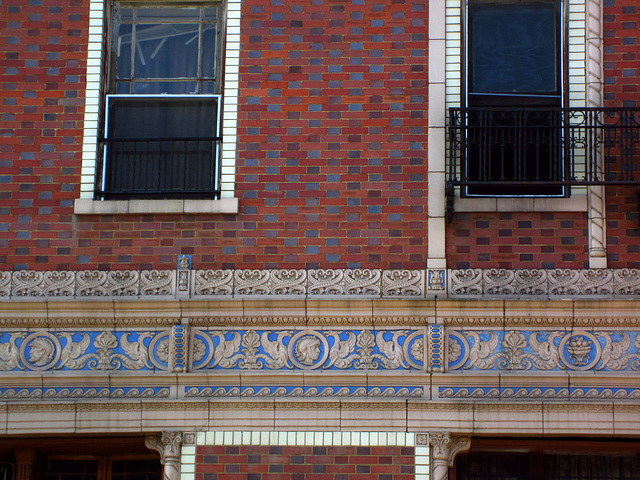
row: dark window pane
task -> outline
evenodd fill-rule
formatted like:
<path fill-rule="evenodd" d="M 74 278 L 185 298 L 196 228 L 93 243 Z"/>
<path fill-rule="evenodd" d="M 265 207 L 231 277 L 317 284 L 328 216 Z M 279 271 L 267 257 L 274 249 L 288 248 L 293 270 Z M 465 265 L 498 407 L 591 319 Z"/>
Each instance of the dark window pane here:
<path fill-rule="evenodd" d="M 119 33 L 116 47 L 117 59 L 117 79 L 129 79 L 131 76 L 131 54 L 132 24 L 121 24 L 119 27 Z"/>
<path fill-rule="evenodd" d="M 211 137 L 216 136 L 217 128 L 217 97 L 194 97 L 160 98 L 110 97 L 108 134 L 109 138 L 144 138 L 151 139 L 171 137 Z"/>
<path fill-rule="evenodd" d="M 135 39 L 134 78 L 196 78 L 198 73 L 199 24 L 144 24 L 136 26 Z"/>
<path fill-rule="evenodd" d="M 196 8 L 139 8 L 137 11 L 137 21 L 141 23 L 170 22 L 199 22 L 200 9 Z"/>
<path fill-rule="evenodd" d="M 120 22 L 126 22 L 130 23 L 133 21 L 134 9 L 132 8 L 120 8 L 119 11 Z"/>
<path fill-rule="evenodd" d="M 117 82 L 116 85 L 116 92 L 114 93 L 122 94 L 126 94 L 131 93 L 130 88 L 130 82 Z"/>
<path fill-rule="evenodd" d="M 185 94 L 206 93 L 208 92 L 197 92 L 197 81 L 136 81 L 134 84 L 132 93 L 137 94 Z M 127 90 L 121 93 L 129 93 Z"/>
<path fill-rule="evenodd" d="M 98 464 L 98 460 L 58 460 L 48 462 L 46 480 L 94 480 L 97 478 Z"/>
<path fill-rule="evenodd" d="M 203 26 L 202 47 L 202 77 L 215 78 L 216 45 L 216 26 L 207 24 Z"/>
<path fill-rule="evenodd" d="M 108 136 L 105 158 L 106 162 L 104 188 L 108 195 L 127 196 L 152 195 L 158 198 L 192 195 L 200 198 L 212 194 L 216 188 L 218 143 L 214 138 L 217 134 L 217 97 L 194 96 L 188 97 L 146 97 L 130 96 L 124 97 L 110 96 L 109 101 Z"/>
<path fill-rule="evenodd" d="M 559 63 L 557 19 L 555 4 L 547 2 L 520 4 L 490 4 L 472 2 L 470 6 L 470 39 L 471 43 L 470 56 L 471 77 L 470 93 L 555 93 L 558 89 L 558 73 Z"/>
<path fill-rule="evenodd" d="M 204 13 L 203 20 L 208 21 L 216 21 L 218 17 L 218 9 L 216 8 L 204 8 Z"/>
<path fill-rule="evenodd" d="M 201 85 L 200 93 L 205 94 L 213 94 L 215 91 L 215 84 L 212 80 L 207 82 L 202 82 Z"/>

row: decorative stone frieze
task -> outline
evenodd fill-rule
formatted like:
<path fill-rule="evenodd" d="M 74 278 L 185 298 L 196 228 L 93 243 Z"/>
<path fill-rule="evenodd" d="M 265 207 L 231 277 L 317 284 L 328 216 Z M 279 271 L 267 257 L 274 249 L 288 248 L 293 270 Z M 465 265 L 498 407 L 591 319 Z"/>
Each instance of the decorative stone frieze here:
<path fill-rule="evenodd" d="M 545 372 L 572 371 L 635 372 L 640 370 L 640 331 L 596 330 L 591 331 L 581 330 L 528 329 L 508 330 L 467 330 L 447 329 L 447 371 L 538 371 Z"/>
<path fill-rule="evenodd" d="M 165 371 L 169 369 L 168 344 L 169 332 L 160 330 L 136 331 L 108 331 L 92 330 L 52 331 L 40 330 L 29 333 L 24 331 L 1 331 L 0 336 L 0 372 L 43 371 L 89 371 L 94 370 Z"/>
<path fill-rule="evenodd" d="M 312 386 L 281 386 L 277 387 L 261 386 L 249 386 L 245 387 L 235 386 L 185 386 L 185 397 L 190 398 L 310 398 L 328 398 L 332 397 L 347 398 L 420 398 L 424 396 L 424 388 L 419 386 L 342 386 L 322 387 Z"/>
<path fill-rule="evenodd" d="M 492 296 L 537 297 L 541 296 L 552 297 L 610 297 L 615 296 L 626 297 L 640 294 L 640 269 L 587 269 L 583 270 L 555 269 L 546 270 L 542 269 L 515 270 L 493 269 L 484 270 L 478 269 L 467 269 L 465 270 L 450 270 L 449 275 L 449 296 Z"/>
<path fill-rule="evenodd" d="M 443 399 L 478 400 L 587 400 L 640 400 L 640 388 L 622 388 L 600 387 L 587 388 L 581 387 L 546 387 L 542 386 L 528 387 L 477 387 L 455 386 L 439 387 L 438 398 Z"/>
<path fill-rule="evenodd" d="M 262 270 L 191 270 L 189 257 L 182 255 L 177 270 L 107 271 L 30 271 L 0 272 L 0 299 L 59 299 L 103 297 L 131 298 L 177 297 L 210 298 L 284 296 L 309 298 L 336 297 L 381 298 L 420 298 L 517 297 L 600 298 L 617 297 L 626 298 L 640 295 L 640 269 L 587 269 L 581 270 L 559 269 L 529 269 L 525 270 L 479 269 L 380 270 L 376 269 Z"/>
<path fill-rule="evenodd" d="M 343 329 L 327 330 L 308 329 L 299 331 L 291 330 L 208 330 L 194 328 L 191 354 L 192 362 L 190 369 L 194 371 L 201 370 L 335 370 L 424 370 L 424 330 L 386 330 L 347 330 Z"/>

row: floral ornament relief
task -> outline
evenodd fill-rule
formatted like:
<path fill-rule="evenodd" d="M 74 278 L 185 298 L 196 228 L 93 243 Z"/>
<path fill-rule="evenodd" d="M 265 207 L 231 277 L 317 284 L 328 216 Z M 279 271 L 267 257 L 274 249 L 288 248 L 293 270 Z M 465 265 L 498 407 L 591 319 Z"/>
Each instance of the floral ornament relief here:
<path fill-rule="evenodd" d="M 529 332 L 529 338 L 521 331 L 512 330 L 504 333 L 502 341 L 497 332 L 464 332 L 466 336 L 473 339 L 473 344 L 470 348 L 468 360 L 464 365 L 464 369 L 473 368 L 487 370 L 491 369 L 510 370 L 529 370 L 533 369 L 548 370 L 556 368 L 563 368 L 559 359 L 558 348 L 554 341 L 562 335 L 557 332 L 550 332 L 545 340 L 538 339 L 540 332 Z M 488 336 L 488 340 L 483 340 L 481 335 Z"/>
<path fill-rule="evenodd" d="M 533 331 L 529 330 L 513 330 L 505 332 L 486 330 L 448 331 L 447 355 L 448 369 L 481 370 L 538 370 L 542 371 L 563 370 L 585 371 L 590 369 L 611 371 L 640 370 L 640 333 L 628 331 L 597 331 L 593 332 L 576 330 L 569 333 L 556 330 Z"/>
<path fill-rule="evenodd" d="M 588 370 L 594 367 L 600 360 L 602 350 L 597 338 L 592 333 L 584 332 L 575 332 L 564 337 L 560 343 L 559 348 L 561 359 L 568 369 L 575 370 Z"/>

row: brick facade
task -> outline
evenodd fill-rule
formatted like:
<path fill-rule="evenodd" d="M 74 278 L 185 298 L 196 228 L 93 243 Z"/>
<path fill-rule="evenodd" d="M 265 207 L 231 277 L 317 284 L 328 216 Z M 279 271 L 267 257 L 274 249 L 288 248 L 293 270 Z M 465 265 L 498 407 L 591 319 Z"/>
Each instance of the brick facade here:
<path fill-rule="evenodd" d="M 427 253 L 428 1 L 422 0 L 399 2 L 310 2 L 288 6 L 280 1 L 258 0 L 243 7 L 236 195 L 240 200 L 239 215 L 136 215 L 74 216 L 72 203 L 79 195 L 80 164 L 88 18 L 88 1 L 48 2 L 33 0 L 23 5 L 11 2 L 0 5 L 0 73 L 2 116 L 0 151 L 0 270 L 31 269 L 45 270 L 174 268 L 179 254 L 191 254 L 196 268 L 353 268 L 424 269 Z M 458 213 L 446 230 L 448 267 L 583 268 L 588 264 L 587 213 L 550 213 Z M 605 106 L 635 106 L 638 92 L 637 50 L 637 8 L 632 0 L 605 1 Z M 640 266 L 637 188 L 607 188 L 607 224 L 609 267 Z"/>
<path fill-rule="evenodd" d="M 609 0 L 604 2 L 604 35 L 605 39 L 604 60 L 605 86 L 605 107 L 626 107 L 635 108 L 639 106 L 638 100 L 640 92 L 640 58 L 638 54 L 638 39 L 640 32 L 639 6 L 633 0 Z M 615 268 L 640 268 L 640 218 L 638 212 L 639 204 L 638 189 L 634 187 L 609 187 L 607 191 L 607 228 L 609 265 Z"/>
<path fill-rule="evenodd" d="M 427 2 L 330 4 L 321 2 L 285 7 L 282 2 L 254 2 L 243 11 L 239 125 L 239 146 L 236 195 L 241 199 L 239 216 L 179 215 L 73 216 L 73 201 L 78 195 L 86 46 L 77 38 L 86 38 L 88 2 L 46 5 L 34 1 L 25 6 L 1 5 L 4 54 L 0 72 L 3 89 L 2 163 L 3 205 L 0 214 L 1 269 L 121 269 L 174 268 L 179 254 L 191 254 L 197 268 L 424 268 L 426 255 Z"/>
<path fill-rule="evenodd" d="M 588 268 L 587 225 L 586 213 L 579 212 L 513 213 L 456 213 L 454 222 L 447 226 L 447 258 L 449 268 Z"/>
<path fill-rule="evenodd" d="M 198 446 L 196 452 L 196 480 L 371 480 L 413 480 L 415 471 L 414 460 L 414 448 L 389 446 L 379 447 L 333 446 Z"/>

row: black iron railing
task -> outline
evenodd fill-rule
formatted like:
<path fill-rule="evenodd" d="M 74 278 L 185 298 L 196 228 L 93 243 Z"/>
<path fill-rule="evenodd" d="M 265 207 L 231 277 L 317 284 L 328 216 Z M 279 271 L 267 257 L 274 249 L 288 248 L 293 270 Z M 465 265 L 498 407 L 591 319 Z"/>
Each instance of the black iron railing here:
<path fill-rule="evenodd" d="M 640 109 L 570 108 L 484 108 L 450 108 L 449 147 L 446 187 L 448 200 L 448 212 L 452 214 L 453 200 L 457 188 L 461 196 L 570 196 L 571 186 L 620 185 L 640 185 Z"/>
<path fill-rule="evenodd" d="M 198 137 L 180 138 L 136 138 L 100 139 L 103 154 L 102 163 L 98 168 L 96 186 L 96 198 L 105 199 L 150 198 L 217 198 L 220 192 L 219 181 L 220 175 L 219 154 L 221 137 Z"/>

